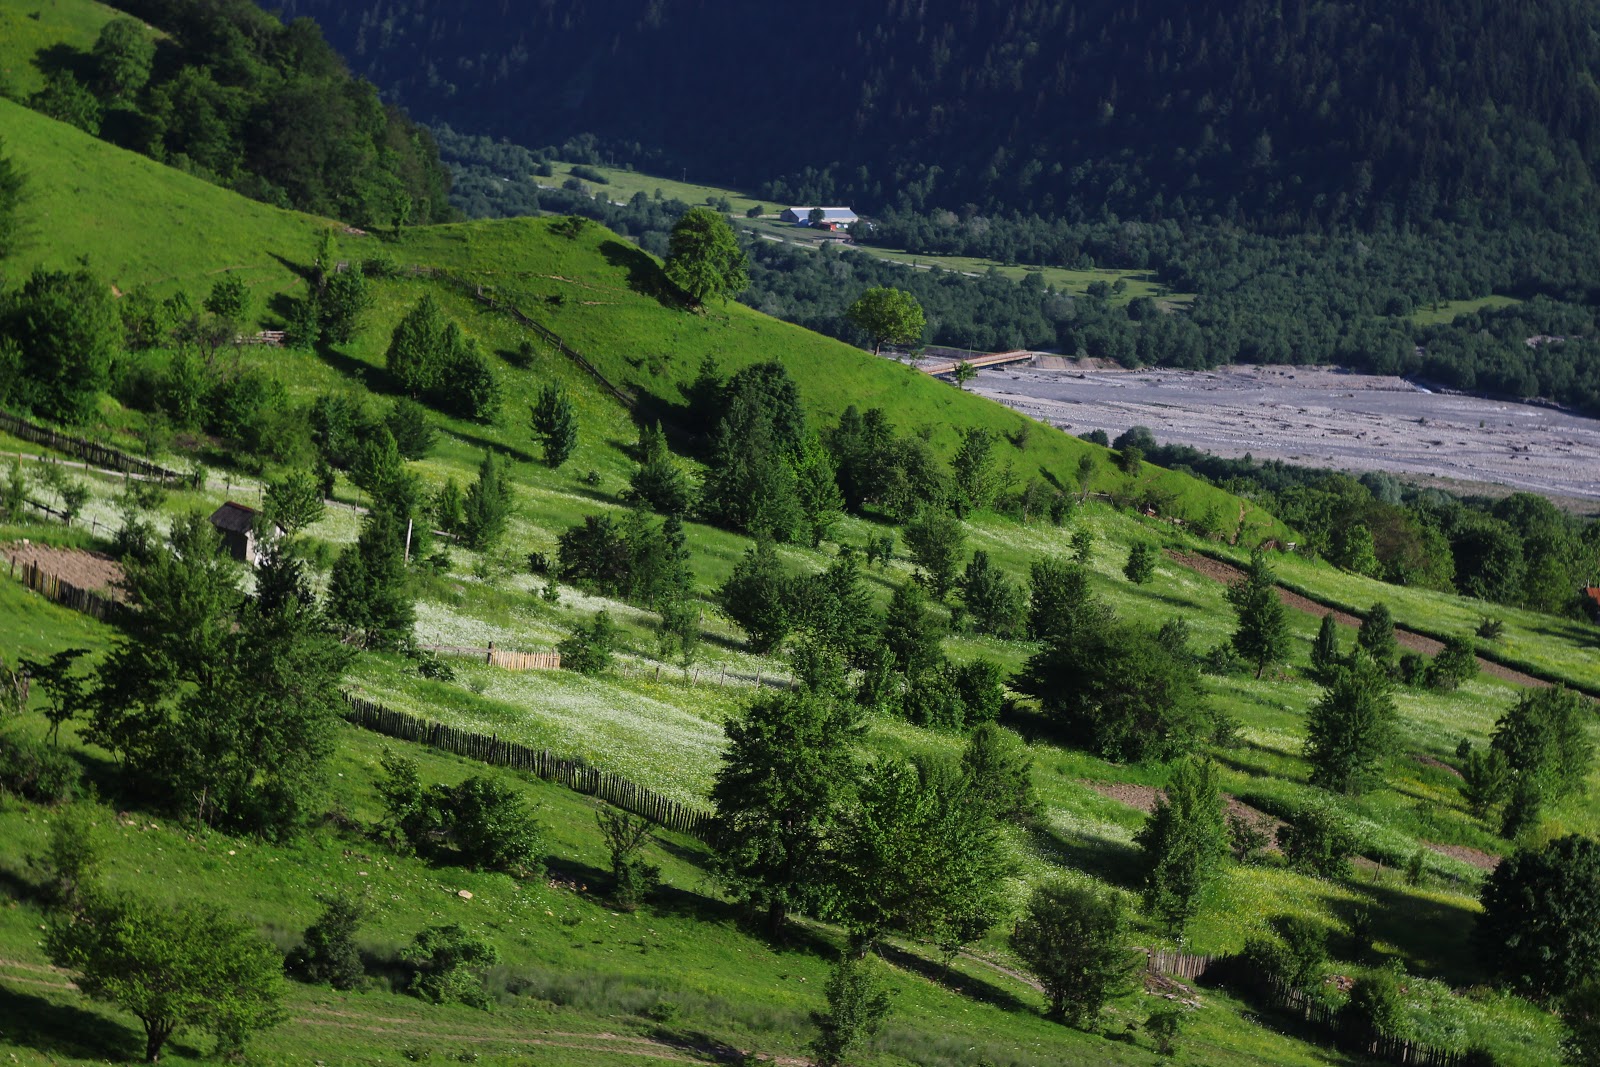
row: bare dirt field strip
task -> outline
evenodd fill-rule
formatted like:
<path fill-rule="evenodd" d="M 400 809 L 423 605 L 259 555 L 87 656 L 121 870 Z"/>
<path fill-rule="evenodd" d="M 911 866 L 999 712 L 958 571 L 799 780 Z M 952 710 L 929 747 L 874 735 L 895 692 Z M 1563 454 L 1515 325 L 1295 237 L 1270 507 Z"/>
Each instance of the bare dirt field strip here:
<path fill-rule="evenodd" d="M 1379 469 L 1414 478 L 1501 485 L 1586 504 L 1591 511 L 1600 500 L 1600 421 L 1538 406 L 1427 392 L 1401 378 L 1347 373 L 1329 368 L 1287 367 L 1226 367 L 1207 372 L 1155 369 L 1133 371 L 1083 367 L 1058 357 L 1040 357 L 1040 366 L 982 371 L 968 388 L 1075 434 L 1101 428 L 1113 437 L 1136 424 L 1149 427 L 1161 443 L 1187 445 L 1225 457 L 1245 456 L 1360 472 Z"/>
<path fill-rule="evenodd" d="M 1176 562 L 1214 580 L 1229 584 L 1243 577 L 1243 572 L 1229 564 L 1202 555 L 1169 549 L 1167 555 Z M 1363 620 L 1349 614 L 1328 607 L 1299 594 L 1278 586 L 1276 591 L 1280 600 L 1291 608 L 1318 616 L 1332 614 L 1338 624 L 1358 628 Z M 1479 667 L 1484 673 L 1515 684 L 1533 687 L 1544 687 L 1551 683 L 1477 656 Z M 1434 657 L 1443 647 L 1442 642 L 1397 626 L 1395 630 L 1396 640 L 1403 649 Z"/>
<path fill-rule="evenodd" d="M 117 585 L 123 577 L 122 567 L 117 561 L 102 553 L 24 543 L 20 544 L 0 545 L 0 556 L 8 560 L 18 568 L 30 564 L 37 564 L 41 571 L 86 590 L 95 591 L 116 599 L 123 599 L 123 595 Z"/>

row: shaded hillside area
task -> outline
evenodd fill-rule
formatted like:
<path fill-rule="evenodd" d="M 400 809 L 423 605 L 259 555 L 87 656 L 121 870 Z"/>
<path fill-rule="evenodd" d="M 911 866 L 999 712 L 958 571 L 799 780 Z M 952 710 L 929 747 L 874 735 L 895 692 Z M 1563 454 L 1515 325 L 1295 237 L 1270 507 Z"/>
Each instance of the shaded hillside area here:
<path fill-rule="evenodd" d="M 1369 0 L 1125 5 L 1088 0 L 982 6 L 941 0 L 928 4 L 728 4 L 507 7 L 483 2 L 444 7 L 406 0 L 351 6 L 320 0 L 289 0 L 284 13 L 316 17 L 356 69 L 421 116 L 538 145 L 593 132 L 626 152 L 632 141 L 702 175 L 753 185 L 781 173 L 768 195 L 798 202 L 855 199 L 873 208 L 974 204 L 1053 214 L 1202 217 L 1214 214 L 1277 228 L 1451 218 L 1500 222 L 1513 217 L 1553 220 L 1594 203 L 1593 157 L 1600 138 L 1594 8 L 1575 0 L 1394 6 Z"/>

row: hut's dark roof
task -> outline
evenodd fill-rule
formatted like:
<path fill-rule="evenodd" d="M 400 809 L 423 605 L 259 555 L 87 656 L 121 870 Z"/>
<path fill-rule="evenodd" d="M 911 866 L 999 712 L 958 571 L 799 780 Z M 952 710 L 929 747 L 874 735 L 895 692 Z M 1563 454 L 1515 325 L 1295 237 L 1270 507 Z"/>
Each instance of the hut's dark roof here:
<path fill-rule="evenodd" d="M 252 529 L 257 513 L 256 509 L 229 500 L 219 507 L 210 517 L 210 522 L 220 530 L 236 533 L 247 533 Z"/>

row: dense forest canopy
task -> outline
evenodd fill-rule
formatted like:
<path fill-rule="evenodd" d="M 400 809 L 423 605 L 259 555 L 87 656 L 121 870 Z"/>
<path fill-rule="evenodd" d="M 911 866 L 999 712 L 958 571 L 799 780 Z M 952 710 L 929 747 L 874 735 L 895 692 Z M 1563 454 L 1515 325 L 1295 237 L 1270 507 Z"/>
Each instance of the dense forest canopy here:
<path fill-rule="evenodd" d="M 1600 142 L 1600 10 L 1580 0 L 1404 4 L 1265 0 L 1135 3 L 1071 0 L 982 5 L 966 0 L 861 5 L 836 3 L 529 5 L 382 0 L 356 5 L 287 0 L 285 16 L 315 16 L 356 69 L 424 117 L 539 145 L 587 131 L 665 151 L 703 177 L 754 185 L 780 175 L 765 195 L 800 202 L 852 200 L 871 210 L 973 204 L 1068 216 L 1220 217 L 1274 229 L 1446 218 L 1481 223 L 1560 218 L 1595 204 L 1593 161 Z"/>
<path fill-rule="evenodd" d="M 114 143 L 267 203 L 332 216 L 357 225 L 390 227 L 449 218 L 449 178 L 430 135 L 395 106 L 383 104 L 372 84 L 354 77 L 311 19 L 281 22 L 246 0 L 123 0 L 116 6 L 136 18 L 116 18 L 104 27 L 92 49 L 83 52 L 63 44 L 45 50 L 34 61 L 46 75 L 46 87 L 26 99 L 29 106 Z"/>

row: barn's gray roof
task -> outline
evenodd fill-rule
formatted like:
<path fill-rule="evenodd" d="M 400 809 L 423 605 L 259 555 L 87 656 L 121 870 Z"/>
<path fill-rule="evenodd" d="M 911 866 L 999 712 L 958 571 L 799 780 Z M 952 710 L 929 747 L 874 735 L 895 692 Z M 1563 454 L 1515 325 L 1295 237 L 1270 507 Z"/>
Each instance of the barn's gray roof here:
<path fill-rule="evenodd" d="M 252 529 L 257 513 L 256 509 L 229 500 L 219 507 L 210 517 L 211 524 L 221 530 L 236 533 L 247 533 Z"/>

